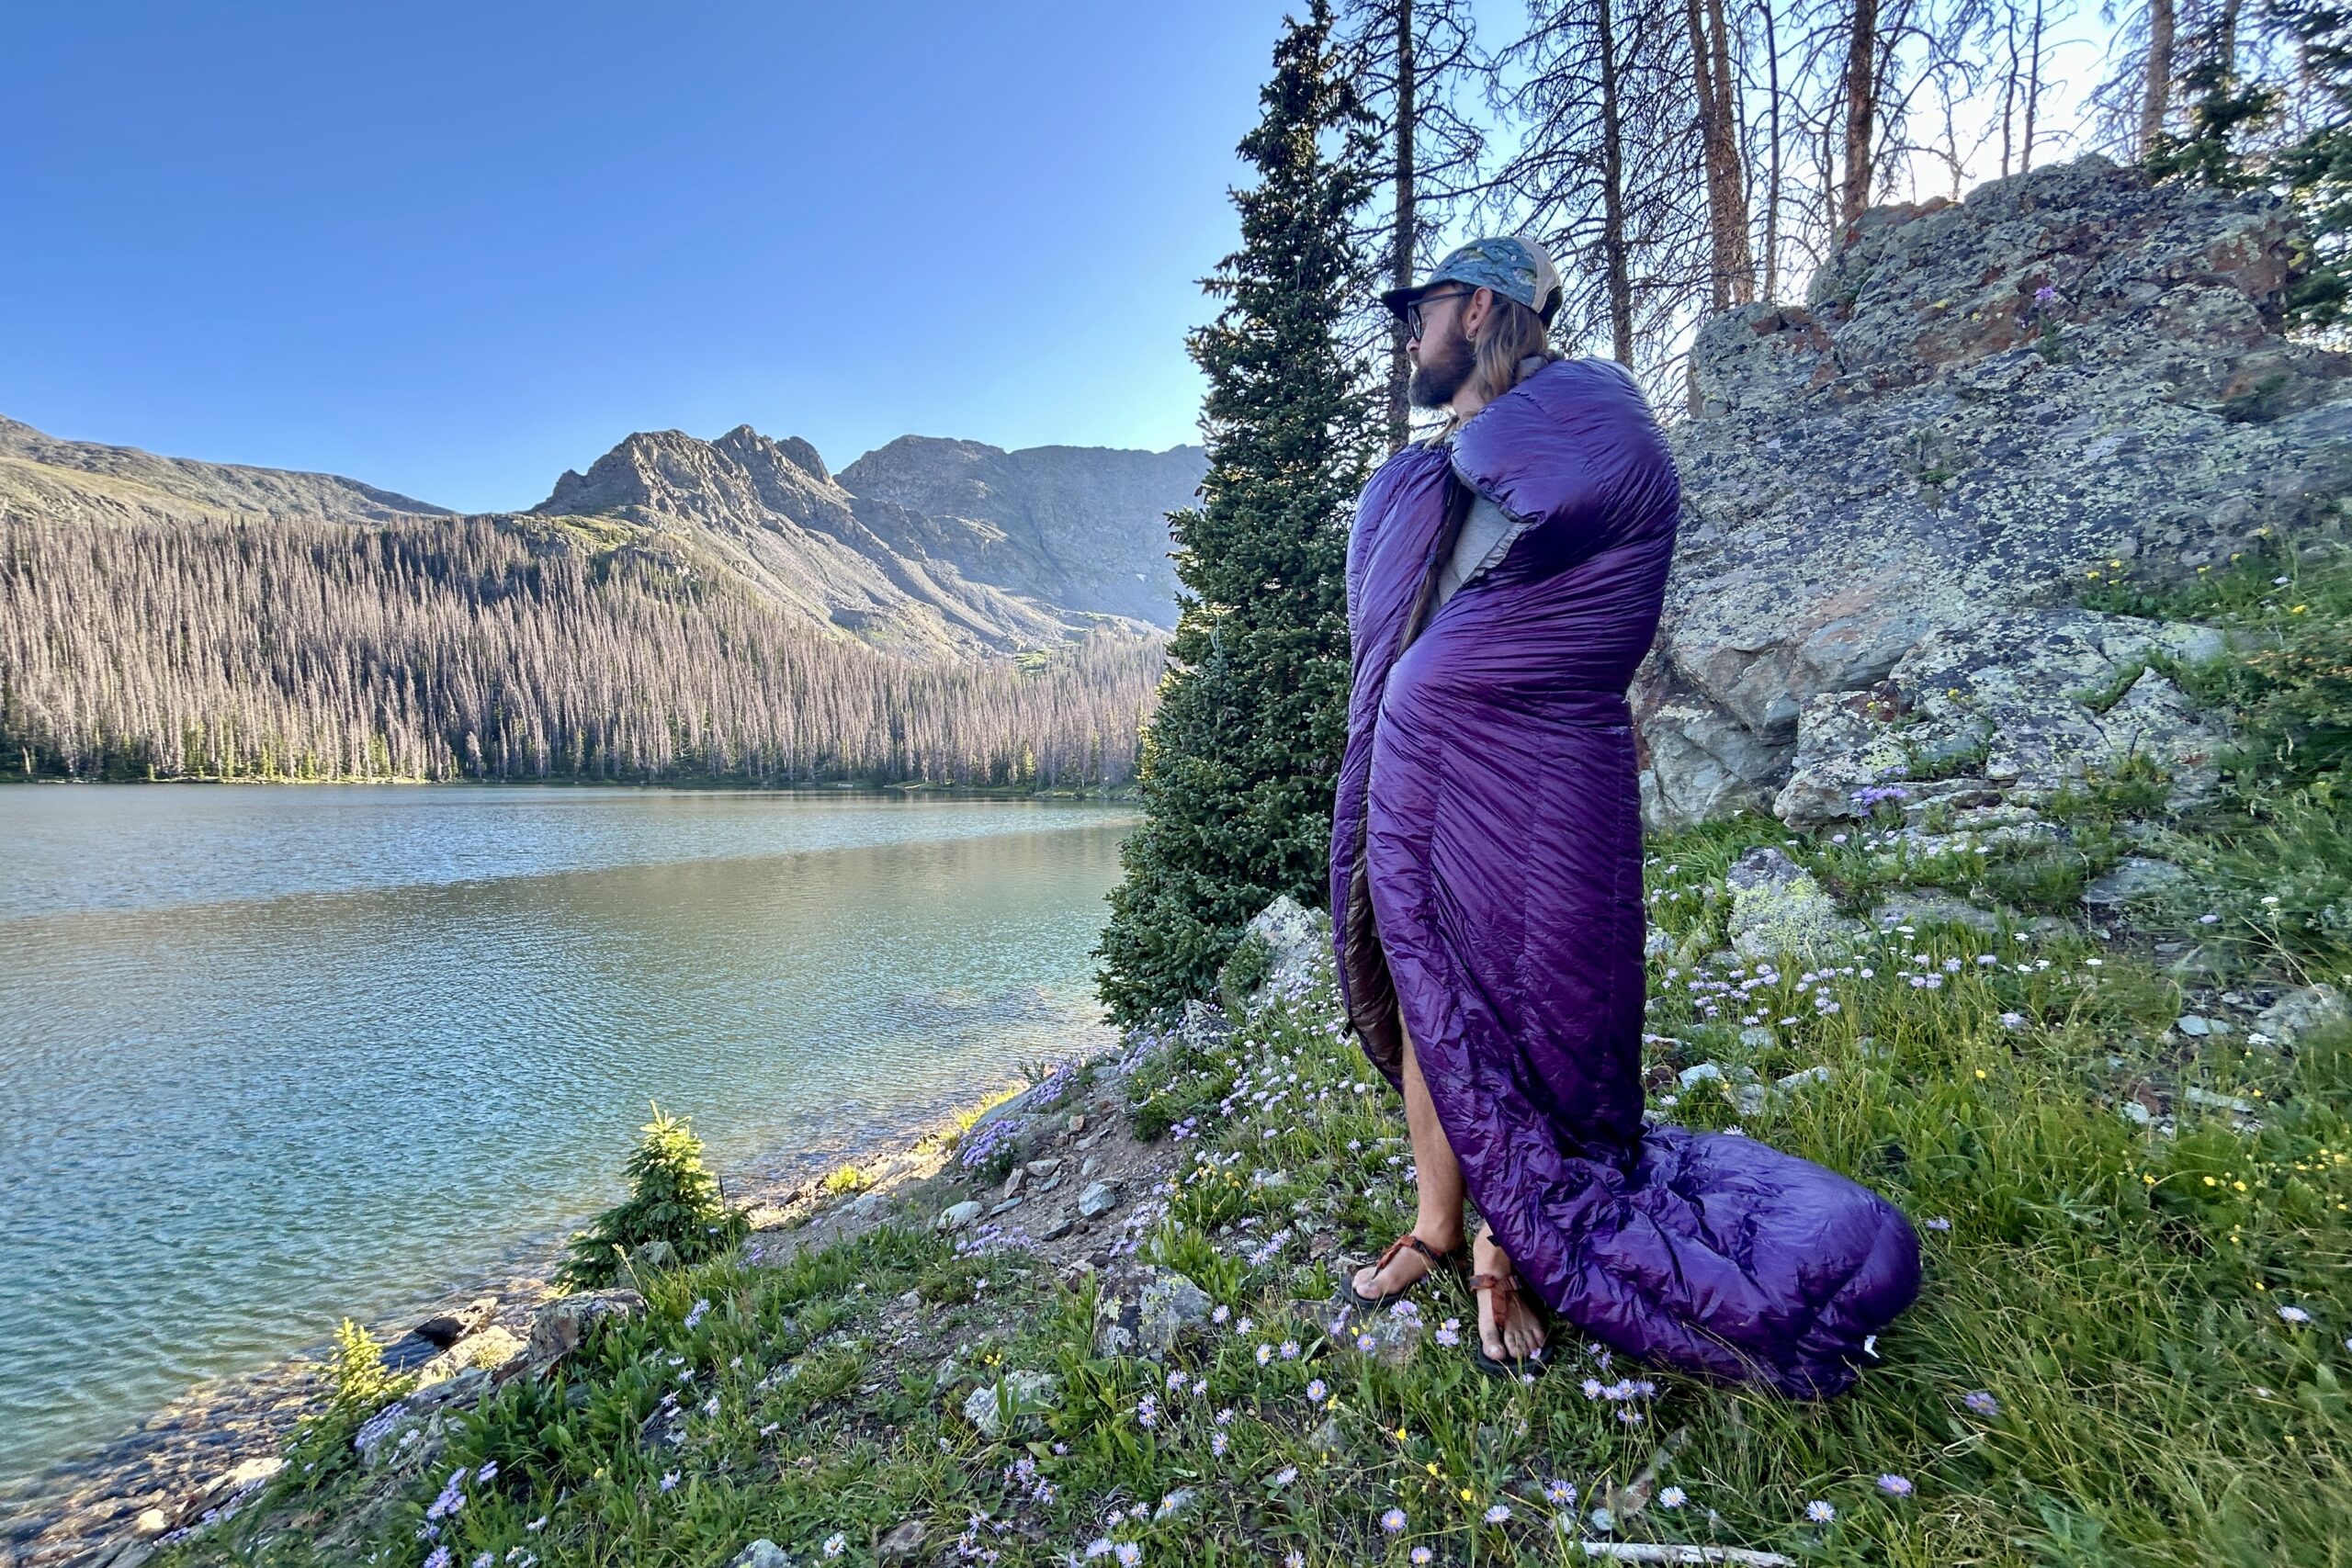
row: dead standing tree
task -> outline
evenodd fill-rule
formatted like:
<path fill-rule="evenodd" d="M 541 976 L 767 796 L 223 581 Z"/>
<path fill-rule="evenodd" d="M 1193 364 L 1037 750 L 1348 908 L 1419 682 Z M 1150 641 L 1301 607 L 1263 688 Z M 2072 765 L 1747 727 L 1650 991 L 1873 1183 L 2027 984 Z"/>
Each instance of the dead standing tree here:
<path fill-rule="evenodd" d="M 1433 264 L 1444 229 L 1481 190 L 1480 169 L 1487 152 L 1487 129 L 1464 105 L 1483 96 L 1494 68 L 1478 50 L 1469 0 L 1347 0 L 1336 42 L 1342 68 L 1370 118 L 1373 172 L 1388 199 L 1369 209 L 1357 234 L 1392 288 L 1409 287 L 1418 269 Z M 1390 451 L 1408 439 L 1411 410 L 1406 394 L 1411 368 L 1405 330 L 1385 310 L 1367 302 L 1350 332 L 1351 346 L 1367 352 L 1386 339 L 1384 421 Z"/>

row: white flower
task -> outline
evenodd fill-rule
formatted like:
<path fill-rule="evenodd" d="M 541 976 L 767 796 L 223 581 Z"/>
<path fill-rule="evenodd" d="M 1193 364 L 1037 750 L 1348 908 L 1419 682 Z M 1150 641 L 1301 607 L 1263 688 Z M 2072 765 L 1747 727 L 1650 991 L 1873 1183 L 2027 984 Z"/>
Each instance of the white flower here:
<path fill-rule="evenodd" d="M 1681 1487 L 1675 1485 L 1668 1485 L 1658 1495 L 1657 1501 L 1661 1506 L 1670 1510 L 1681 1507 L 1687 1500 L 1687 1495 Z"/>
<path fill-rule="evenodd" d="M 826 1558 L 838 1558 L 846 1550 L 846 1534 L 837 1531 L 826 1538 L 820 1545 Z"/>
<path fill-rule="evenodd" d="M 1828 1501 L 1816 1499 L 1807 1503 L 1805 1509 L 1805 1518 L 1815 1523 L 1826 1523 L 1835 1518 L 1837 1513 L 1834 1507 Z"/>

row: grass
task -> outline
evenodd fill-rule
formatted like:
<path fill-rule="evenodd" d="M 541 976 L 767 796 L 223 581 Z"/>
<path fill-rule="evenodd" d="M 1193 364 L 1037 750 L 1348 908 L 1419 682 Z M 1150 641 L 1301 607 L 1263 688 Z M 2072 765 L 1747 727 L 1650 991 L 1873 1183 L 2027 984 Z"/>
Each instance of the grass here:
<path fill-rule="evenodd" d="M 2352 979 L 2352 830 L 2330 745 L 2332 649 L 2352 620 L 2352 567 L 2291 551 L 2158 591 L 2104 583 L 2134 612 L 2228 626 L 2242 651 L 2191 675 L 2243 740 L 2209 807 L 2169 815 L 2163 779 L 2137 762 L 2046 802 L 2053 843 L 1920 847 L 1882 820 L 1800 834 L 1750 818 L 1652 841 L 1646 889 L 1664 950 L 1651 962 L 1651 1102 L 1663 1119 L 1760 1137 L 1871 1182 L 1922 1225 L 1928 1283 L 1851 1395 L 1815 1406 L 1628 1367 L 1559 1329 L 1565 1363 L 1532 1386 L 1488 1382 L 1466 1359 L 1475 1308 L 1454 1282 L 1431 1280 L 1415 1299 L 1439 1330 L 1396 1363 L 1363 1353 L 1303 1304 L 1329 1295 L 1337 1262 L 1310 1235 L 1361 1258 L 1410 1221 L 1410 1158 L 1394 1098 L 1346 1036 L 1329 982 L 1261 1006 L 1222 1040 L 1144 1042 L 1123 1079 L 1092 1066 L 1065 1083 L 1118 1082 L 1133 1126 L 1169 1152 L 1144 1256 L 1189 1275 L 1221 1309 L 1210 1333 L 1156 1360 L 1094 1351 L 1095 1284 L 1025 1250 L 978 1248 L 900 1224 L 763 1269 L 734 1255 L 655 1277 L 648 1316 L 605 1334 L 544 1382 L 516 1382 L 447 1427 L 447 1449 L 416 1473 L 368 1473 L 339 1444 L 297 1444 L 298 1464 L 238 1517 L 168 1551 L 166 1564 L 418 1564 L 445 1544 L 452 1564 L 722 1564 L 763 1535 L 802 1562 L 870 1562 L 906 1520 L 928 1527 L 915 1562 L 1067 1563 L 1103 1540 L 1148 1563 L 1462 1564 L 1583 1562 L 1583 1540 L 1722 1543 L 1832 1564 L 2055 1566 L 2352 1563 L 2352 1034 L 2312 1037 L 2281 1053 L 2171 1031 L 2188 998 L 2152 946 L 2165 939 L 2230 945 L 2239 986 Z M 1781 846 L 1855 912 L 1895 888 L 1932 885 L 2008 910 L 1991 931 L 1910 922 L 1815 968 L 1743 961 L 1724 951 L 1729 863 L 1756 843 Z M 2134 910 L 2114 941 L 2032 913 L 2071 911 L 2084 879 L 2128 852 L 2171 857 L 2193 880 Z M 1053 1407 L 996 1439 L 966 1420 L 965 1398 L 1014 1369 L 1058 1378 Z M 1827 1079 L 1741 1108 L 1738 1087 L 1826 1066 Z M 899 1351 L 906 1291 L 949 1361 Z M 1705 1061 L 1724 1074 L 1683 1089 L 1677 1073 Z"/>

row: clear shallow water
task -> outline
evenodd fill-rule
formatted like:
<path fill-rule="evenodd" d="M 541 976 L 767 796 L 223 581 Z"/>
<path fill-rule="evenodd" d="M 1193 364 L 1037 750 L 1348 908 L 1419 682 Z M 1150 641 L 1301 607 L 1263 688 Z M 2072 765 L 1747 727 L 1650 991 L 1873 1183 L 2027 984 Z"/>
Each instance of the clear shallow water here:
<path fill-rule="evenodd" d="M 1018 1076 L 1018 1063 L 1103 1043 L 1089 960 L 1131 814 L 1071 804 L 573 789 L 22 787 L 0 791 L 0 1482 L 23 1478 L 122 1430 L 198 1379 L 252 1366 L 322 1338 L 338 1317 L 391 1312 L 616 1198 L 619 1165 L 651 1100 L 693 1117 L 722 1176 L 813 1168 L 854 1140 L 910 1128 Z"/>

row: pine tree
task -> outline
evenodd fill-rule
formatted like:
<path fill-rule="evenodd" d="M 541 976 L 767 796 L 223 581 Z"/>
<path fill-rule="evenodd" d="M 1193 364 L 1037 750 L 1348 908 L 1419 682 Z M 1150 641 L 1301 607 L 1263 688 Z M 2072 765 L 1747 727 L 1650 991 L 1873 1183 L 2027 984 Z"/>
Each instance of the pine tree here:
<path fill-rule="evenodd" d="M 1263 118 L 1238 147 L 1260 178 L 1234 194 L 1242 243 L 1203 287 L 1228 302 L 1187 344 L 1209 382 L 1202 425 L 1210 457 L 1200 506 L 1170 515 L 1182 591 L 1159 708 L 1145 737 L 1138 782 L 1147 818 L 1123 848 L 1125 875 L 1098 949 L 1100 994 L 1114 1018 L 1131 1023 L 1170 1012 L 1188 998 L 1205 995 L 1250 916 L 1280 893 L 1319 905 L 1348 685 L 1344 570 L 1350 509 L 1380 437 L 1365 366 L 1344 348 L 1342 321 L 1369 272 L 1351 229 L 1371 190 L 1365 118 L 1331 49 L 1328 0 L 1315 0 L 1306 20 L 1289 20 L 1274 53 L 1275 75 L 1261 93 Z"/>
<path fill-rule="evenodd" d="M 748 1227 L 742 1212 L 728 1206 L 718 1182 L 703 1163 L 704 1146 L 685 1121 L 661 1112 L 656 1105 L 652 1121 L 641 1127 L 641 1140 L 625 1168 L 632 1190 L 628 1200 L 598 1216 L 588 1230 L 574 1235 L 557 1274 L 557 1283 L 574 1290 L 612 1284 L 630 1256 L 651 1242 L 664 1243 L 675 1263 L 692 1264 L 724 1252 L 741 1241 Z"/>

